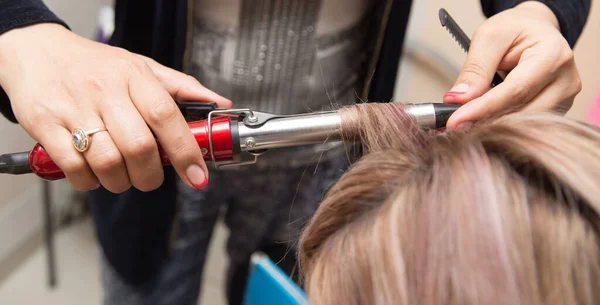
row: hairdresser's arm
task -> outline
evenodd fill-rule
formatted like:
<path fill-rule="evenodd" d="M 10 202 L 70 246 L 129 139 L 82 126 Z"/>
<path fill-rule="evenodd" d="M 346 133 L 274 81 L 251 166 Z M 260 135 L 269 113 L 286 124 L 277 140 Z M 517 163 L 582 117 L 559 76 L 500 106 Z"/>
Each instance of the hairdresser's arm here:
<path fill-rule="evenodd" d="M 200 149 L 173 99 L 178 99 L 217 102 L 220 107 L 230 107 L 230 101 L 205 88 L 193 78 L 165 67 L 148 58 L 83 38 L 69 31 L 65 24 L 47 9 L 41 0 L 0 0 L 0 86 L 7 94 L 0 103 L 4 113 L 11 117 L 13 112 L 17 120 L 33 139 L 42 144 L 76 190 L 90 190 L 101 184 L 110 191 L 117 193 L 126 191 L 131 185 L 142 191 L 156 190 L 163 182 L 163 171 L 155 138 L 159 141 L 182 180 L 192 187 L 201 188 L 207 184 L 206 168 Z M 85 129 L 106 128 L 108 132 L 94 133 L 89 151 L 80 153 L 73 148 L 71 133 L 77 126 Z"/>
<path fill-rule="evenodd" d="M 40 23 L 52 23 L 59 24 L 67 28 L 69 26 L 65 23 L 47 8 L 42 1 L 20 0 L 0 0 L 0 35 L 15 28 Z M 9 99 L 4 89 L 0 86 L 0 111 L 6 118 L 15 123 L 17 123 L 17 121 L 12 110 Z"/>
<path fill-rule="evenodd" d="M 575 63 L 572 49 L 580 35 L 588 17 L 590 6 L 590 0 L 544 0 L 540 1 L 482 0 L 484 14 L 491 17 L 475 32 L 466 62 L 452 89 L 444 97 L 444 102 L 465 104 L 448 120 L 448 127 L 452 128 L 461 124 L 513 111 L 557 111 L 563 114 L 569 110 L 575 97 L 581 91 L 581 81 Z M 509 72 L 504 82 L 490 90 L 489 86 L 496 70 Z"/>

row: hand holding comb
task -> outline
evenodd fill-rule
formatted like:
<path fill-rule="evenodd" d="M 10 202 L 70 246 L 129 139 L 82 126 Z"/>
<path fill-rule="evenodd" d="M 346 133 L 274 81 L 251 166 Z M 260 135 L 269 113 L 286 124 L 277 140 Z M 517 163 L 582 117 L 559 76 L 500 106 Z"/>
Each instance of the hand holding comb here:
<path fill-rule="evenodd" d="M 439 11 L 439 18 L 442 26 L 445 27 L 458 43 L 463 50 L 468 53 L 470 46 L 470 39 L 449 14 L 445 9 L 441 8 Z M 496 86 L 503 82 L 504 78 L 497 72 L 496 72 L 492 81 L 492 87 Z"/>

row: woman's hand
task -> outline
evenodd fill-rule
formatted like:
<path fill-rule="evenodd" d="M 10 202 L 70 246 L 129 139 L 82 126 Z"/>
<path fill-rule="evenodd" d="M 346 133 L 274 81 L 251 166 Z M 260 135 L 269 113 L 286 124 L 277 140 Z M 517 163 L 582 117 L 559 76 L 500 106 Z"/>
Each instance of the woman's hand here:
<path fill-rule="evenodd" d="M 476 32 L 473 38 L 466 62 L 454 86 L 444 97 L 444 102 L 465 104 L 451 116 L 447 124 L 448 128 L 456 128 L 461 124 L 514 111 L 557 111 L 565 114 L 572 105 L 574 98 L 581 90 L 581 81 L 574 60 L 573 52 L 565 39 L 561 35 L 556 17 L 548 7 L 538 1 L 527 1 L 511 9 L 507 10 L 494 16 L 485 22 Z M 491 89 L 490 85 L 496 70 L 509 72 L 503 83 Z"/>
<path fill-rule="evenodd" d="M 181 178 L 191 187 L 202 188 L 207 184 L 207 170 L 201 151 L 176 104 L 173 99 L 217 102 L 220 107 L 231 107 L 230 101 L 205 88 L 193 78 L 160 65 L 152 60 L 120 49 L 91 41 L 76 35 L 59 25 L 51 24 L 39 24 L 9 31 L 0 36 L 0 84 L 8 94 L 16 117 L 25 130 L 48 151 L 49 155 L 63 171 L 75 189 L 88 190 L 98 187 L 100 182 L 107 190 L 117 193 L 125 191 L 132 185 L 143 192 L 158 188 L 162 184 L 164 176 L 156 141 L 158 140 Z M 73 146 L 71 132 L 78 127 L 85 129 L 105 128 L 108 132 L 99 132 L 92 135 L 90 149 L 80 154 Z"/>

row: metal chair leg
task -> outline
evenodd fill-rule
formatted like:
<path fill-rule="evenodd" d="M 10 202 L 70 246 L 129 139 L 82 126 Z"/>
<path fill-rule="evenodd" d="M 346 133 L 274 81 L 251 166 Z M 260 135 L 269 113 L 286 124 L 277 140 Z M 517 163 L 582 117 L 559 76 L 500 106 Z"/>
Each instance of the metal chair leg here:
<path fill-rule="evenodd" d="M 48 277 L 48 284 L 51 289 L 55 288 L 57 283 L 56 268 L 55 256 L 54 247 L 54 241 L 53 218 L 51 210 L 52 203 L 51 194 L 51 187 L 50 182 L 43 180 L 43 196 L 44 220 L 44 239 L 47 255 Z"/>

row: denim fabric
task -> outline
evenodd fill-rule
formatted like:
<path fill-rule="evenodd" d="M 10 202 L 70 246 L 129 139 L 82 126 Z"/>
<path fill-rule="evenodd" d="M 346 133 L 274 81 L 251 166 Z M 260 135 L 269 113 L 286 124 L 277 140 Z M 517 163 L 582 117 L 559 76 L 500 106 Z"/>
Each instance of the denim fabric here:
<path fill-rule="evenodd" d="M 301 230 L 310 218 L 327 189 L 343 174 L 349 164 L 345 154 L 338 158 L 323 162 L 316 162 L 309 166 L 292 169 L 260 169 L 251 166 L 233 170 L 211 172 L 209 187 L 203 190 L 191 189 L 179 180 L 179 216 L 175 226 L 176 233 L 169 258 L 158 271 L 158 276 L 152 282 L 142 285 L 130 285 L 103 259 L 103 284 L 105 291 L 104 304 L 109 305 L 154 305 L 172 304 L 189 305 L 196 304 L 199 296 L 207 250 L 216 220 L 222 215 L 230 233 L 227 244 L 229 263 L 227 274 L 227 297 L 231 305 L 241 303 L 248 273 L 250 255 L 256 251 L 266 252 L 285 271 L 295 276 L 296 244 Z"/>

